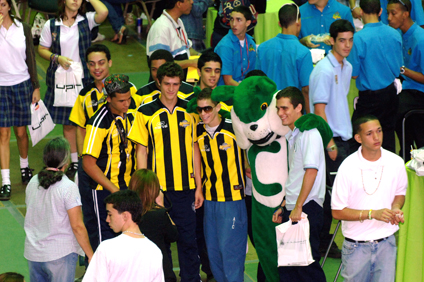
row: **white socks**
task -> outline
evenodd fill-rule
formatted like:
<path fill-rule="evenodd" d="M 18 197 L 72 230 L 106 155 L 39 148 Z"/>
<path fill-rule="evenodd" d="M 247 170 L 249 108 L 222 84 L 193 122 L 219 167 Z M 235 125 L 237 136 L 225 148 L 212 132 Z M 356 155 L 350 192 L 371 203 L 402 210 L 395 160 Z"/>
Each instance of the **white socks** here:
<path fill-rule="evenodd" d="M 11 184 L 10 177 L 10 169 L 1 169 L 2 182 L 2 186 L 5 185 L 9 185 Z"/>
<path fill-rule="evenodd" d="M 28 157 L 26 158 L 25 159 L 20 156 L 20 168 L 25 168 L 29 167 Z"/>
<path fill-rule="evenodd" d="M 71 153 L 71 162 L 76 163 L 78 163 L 78 154 L 76 151 L 75 153 Z"/>

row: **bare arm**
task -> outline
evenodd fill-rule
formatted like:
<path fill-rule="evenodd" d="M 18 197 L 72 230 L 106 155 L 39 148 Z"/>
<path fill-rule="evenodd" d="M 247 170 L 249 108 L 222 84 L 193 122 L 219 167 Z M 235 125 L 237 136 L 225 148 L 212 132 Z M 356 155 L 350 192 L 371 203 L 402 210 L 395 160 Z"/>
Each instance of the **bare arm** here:
<path fill-rule="evenodd" d="M 43 58 L 48 61 L 50 61 L 50 56 L 51 58 L 52 53 L 49 48 L 39 45 L 38 50 L 39 55 Z M 59 64 L 66 70 L 69 69 L 69 65 L 70 65 L 72 61 L 70 58 L 57 54 L 59 55 L 57 61 L 58 59 Z"/>
<path fill-rule="evenodd" d="M 326 104 L 320 103 L 314 105 L 314 113 L 319 116 L 321 117 L 328 123 L 326 116 L 325 110 Z M 334 151 L 328 152 L 329 157 L 334 161 L 336 160 L 338 152 L 336 146 L 336 148 Z M 326 148 L 330 148 L 331 146 L 336 145 L 332 137 L 330 141 L 327 145 Z"/>
<path fill-rule="evenodd" d="M 174 62 L 181 66 L 181 68 L 185 69 L 189 67 L 192 67 L 197 68 L 197 63 L 198 59 L 187 59 L 189 60 L 185 60 L 177 61 L 177 60 Z"/>
<path fill-rule="evenodd" d="M 309 92 L 309 86 L 306 86 L 302 87 L 302 92 L 305 102 L 305 110 L 307 114 L 310 113 L 310 109 Z"/>
<path fill-rule="evenodd" d="M 400 222 L 403 222 L 403 214 L 398 207 L 402 200 L 398 199 L 399 202 L 393 202 L 395 206 L 392 203 L 392 209 L 386 209 L 388 208 L 377 210 L 372 210 L 368 209 L 364 210 L 358 210 L 347 208 L 342 209 L 344 210 L 332 210 L 333 218 L 338 220 L 355 221 L 365 220 L 369 219 L 369 213 L 371 210 L 371 219 L 374 219 L 388 223 L 397 224 Z M 405 197 L 403 196 L 395 196 L 395 201 L 397 197 Z M 399 216 L 395 215 L 399 213 Z"/>
<path fill-rule="evenodd" d="M 401 211 L 402 206 L 403 207 L 405 200 L 405 196 L 401 195 L 397 195 L 394 200 L 392 204 L 392 211 L 396 213 L 396 214 L 393 221 L 390 223 L 395 224 L 399 224 L 399 222 L 405 223 L 404 222 L 403 211 Z"/>
<path fill-rule="evenodd" d="M 232 76 L 233 75 L 224 75 L 222 76 L 224 81 L 225 85 L 230 85 L 237 86 L 240 84 L 234 80 Z"/>
<path fill-rule="evenodd" d="M 312 189 L 314 183 L 317 175 L 318 170 L 313 168 L 307 168 L 304 175 L 301 190 L 297 199 L 295 207 L 292 211 L 289 217 L 291 218 L 293 222 L 296 222 L 301 220 L 301 216 L 303 205 L 309 194 Z"/>
<path fill-rule="evenodd" d="M 312 43 L 311 38 L 312 35 L 309 35 L 304 37 L 299 40 L 301 44 L 302 44 L 309 48 L 316 48 L 320 46 L 321 45 Z"/>
<path fill-rule="evenodd" d="M 94 9 L 96 13 L 94 19 L 97 24 L 100 24 L 104 22 L 108 15 L 108 10 L 106 6 L 99 0 L 90 0 L 90 2 Z"/>
<path fill-rule="evenodd" d="M 93 251 L 89 241 L 88 233 L 84 224 L 83 221 L 81 206 L 77 206 L 68 210 L 67 211 L 68 215 L 73 232 L 79 244 L 87 256 L 88 258 L 88 262 L 90 262 L 93 255 Z"/>
<path fill-rule="evenodd" d="M 96 162 L 97 162 L 97 159 L 92 156 L 88 155 L 84 155 L 83 158 L 83 163 L 82 161 L 84 171 L 96 182 L 102 186 L 105 189 L 111 192 L 112 193 L 119 191 L 119 188 L 114 185 L 104 174 L 98 166 Z"/>
<path fill-rule="evenodd" d="M 204 199 L 203 192 L 202 192 L 201 173 L 201 159 L 200 150 L 197 142 L 195 142 L 194 145 L 194 166 L 196 186 L 195 199 L 195 207 L 196 209 L 201 207 L 203 203 Z"/>
<path fill-rule="evenodd" d="M 138 144 L 136 146 L 137 165 L 137 169 L 147 168 L 147 149 L 145 146 Z"/>
<path fill-rule="evenodd" d="M 78 155 L 81 156 L 83 151 L 84 140 L 86 133 L 86 129 L 79 126 L 77 126 L 77 130 L 76 134 L 77 140 L 77 147 Z"/>
<path fill-rule="evenodd" d="M 414 71 L 407 68 L 405 68 L 405 70 L 404 75 L 419 83 L 424 84 L 424 74 L 423 74 L 419 72 Z"/>

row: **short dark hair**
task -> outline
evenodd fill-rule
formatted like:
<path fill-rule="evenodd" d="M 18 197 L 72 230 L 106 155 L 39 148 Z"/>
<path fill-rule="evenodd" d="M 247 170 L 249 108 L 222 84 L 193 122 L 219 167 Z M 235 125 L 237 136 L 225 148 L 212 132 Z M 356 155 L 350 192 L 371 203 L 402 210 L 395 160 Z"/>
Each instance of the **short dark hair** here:
<path fill-rule="evenodd" d="M 380 13 L 381 7 L 380 0 L 360 0 L 360 7 L 366 15 L 367 14 L 374 14 L 378 15 Z"/>
<path fill-rule="evenodd" d="M 0 282 L 24 282 L 24 276 L 18 273 L 14 272 L 8 272 L 0 274 Z"/>
<path fill-rule="evenodd" d="M 241 5 L 240 5 L 236 7 L 231 11 L 234 12 L 242 13 L 246 20 L 246 21 L 251 20 L 253 20 L 253 16 L 251 11 L 250 11 L 249 7 Z"/>
<path fill-rule="evenodd" d="M 165 76 L 172 77 L 178 77 L 180 78 L 180 82 L 183 82 L 184 78 L 184 72 L 182 68 L 177 64 L 173 62 L 168 62 L 160 66 L 157 72 L 157 78 L 159 81 L 160 84 Z"/>
<path fill-rule="evenodd" d="M 182 2 L 183 4 L 185 0 L 166 0 L 165 2 L 164 0 L 165 6 L 164 8 L 167 9 L 173 9 L 177 3 L 178 2 Z"/>
<path fill-rule="evenodd" d="M 302 93 L 298 88 L 291 86 L 290 86 L 286 88 L 282 90 L 281 90 L 277 93 L 276 98 L 278 100 L 281 98 L 289 98 L 291 103 L 292 103 L 294 108 L 296 108 L 300 103 L 302 106 L 302 110 L 306 109 L 305 108 L 305 102 L 304 97 Z"/>
<path fill-rule="evenodd" d="M 132 219 L 134 223 L 139 223 L 141 219 L 142 208 L 142 204 L 141 200 L 136 192 L 131 190 L 125 189 L 127 190 L 121 190 L 112 194 L 111 194 L 104 199 L 104 204 L 112 204 L 114 209 L 115 209 L 120 213 L 127 211 L 132 215 Z"/>
<path fill-rule="evenodd" d="M 287 28 L 291 25 L 296 22 L 298 13 L 299 13 L 299 19 L 301 18 L 299 8 L 295 3 L 290 3 L 288 4 L 284 4 L 280 9 L 278 14 L 280 23 L 283 28 Z"/>
<path fill-rule="evenodd" d="M 340 19 L 333 22 L 330 26 L 329 33 L 330 31 L 330 35 L 335 41 L 339 33 L 347 32 L 351 32 L 354 33 L 355 31 L 354 27 L 352 25 L 349 21 L 344 19 Z"/>
<path fill-rule="evenodd" d="M 202 53 L 198 60 L 198 68 L 201 70 L 204 66 L 206 63 L 211 61 L 220 63 L 220 64 L 222 68 L 222 61 L 219 55 L 213 51 L 209 51 Z"/>
<path fill-rule="evenodd" d="M 410 0 L 401 0 L 403 1 L 395 0 L 390 0 L 388 1 L 388 5 L 391 4 L 399 4 L 401 6 L 401 10 L 405 12 L 406 11 L 411 12 L 411 4 Z"/>
<path fill-rule="evenodd" d="M 148 62 L 148 66 L 150 70 L 151 66 L 151 62 L 154 60 L 164 60 L 167 62 L 174 62 L 174 59 L 172 55 L 169 51 L 162 49 L 161 49 L 154 51 L 150 56 Z"/>
<path fill-rule="evenodd" d="M 359 134 L 359 133 L 361 130 L 361 125 L 367 122 L 375 120 L 379 121 L 377 117 L 373 115 L 363 115 L 365 116 L 361 116 L 354 120 L 352 123 L 353 134 Z"/>
<path fill-rule="evenodd" d="M 207 87 L 200 91 L 197 97 L 197 101 L 201 100 L 210 99 L 215 106 L 216 104 L 217 106 L 218 102 L 213 100 L 211 96 L 212 94 L 212 89 Z"/>
<path fill-rule="evenodd" d="M 97 52 L 101 52 L 105 53 L 106 56 L 108 61 L 111 60 L 111 55 L 110 51 L 107 46 L 106 46 L 102 44 L 93 44 L 95 45 L 91 45 L 88 49 L 87 47 L 86 54 L 86 60 L 88 63 L 88 56 L 90 53 Z"/>
<path fill-rule="evenodd" d="M 245 79 L 246 79 L 253 76 L 262 76 L 267 77 L 267 75 L 261 70 L 259 70 L 255 69 L 257 70 L 252 70 L 250 71 L 246 74 Z"/>

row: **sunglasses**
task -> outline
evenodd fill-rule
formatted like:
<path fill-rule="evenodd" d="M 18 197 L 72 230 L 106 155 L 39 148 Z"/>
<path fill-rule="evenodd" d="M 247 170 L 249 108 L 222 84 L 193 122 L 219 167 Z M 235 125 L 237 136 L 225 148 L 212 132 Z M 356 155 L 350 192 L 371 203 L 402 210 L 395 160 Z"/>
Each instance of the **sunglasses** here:
<path fill-rule="evenodd" d="M 206 113 L 210 113 L 213 109 L 215 107 L 209 106 L 205 106 L 207 107 L 198 107 L 196 108 L 198 113 L 201 114 L 203 110 Z"/>
<path fill-rule="evenodd" d="M 297 5 L 294 3 L 286 3 L 282 5 L 280 9 L 287 5 L 294 5 L 297 9 L 297 14 L 296 23 L 298 23 L 299 19 L 299 9 L 298 5 Z"/>

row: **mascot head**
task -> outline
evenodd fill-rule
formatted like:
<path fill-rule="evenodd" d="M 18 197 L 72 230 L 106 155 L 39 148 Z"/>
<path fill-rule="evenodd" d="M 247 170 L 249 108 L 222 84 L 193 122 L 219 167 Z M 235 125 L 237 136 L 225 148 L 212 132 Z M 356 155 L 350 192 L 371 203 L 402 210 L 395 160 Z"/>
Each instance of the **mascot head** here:
<path fill-rule="evenodd" d="M 216 101 L 224 101 L 230 99 L 233 101 L 233 107 L 231 111 L 231 117 L 233 126 L 237 139 L 237 143 L 241 149 L 246 149 L 253 144 L 260 146 L 265 146 L 273 142 L 278 135 L 283 136 L 289 131 L 288 127 L 282 125 L 282 122 L 277 113 L 275 96 L 278 91 L 276 85 L 271 79 L 261 76 L 252 76 L 242 81 L 239 86 L 219 86 L 214 89 L 212 95 Z"/>

